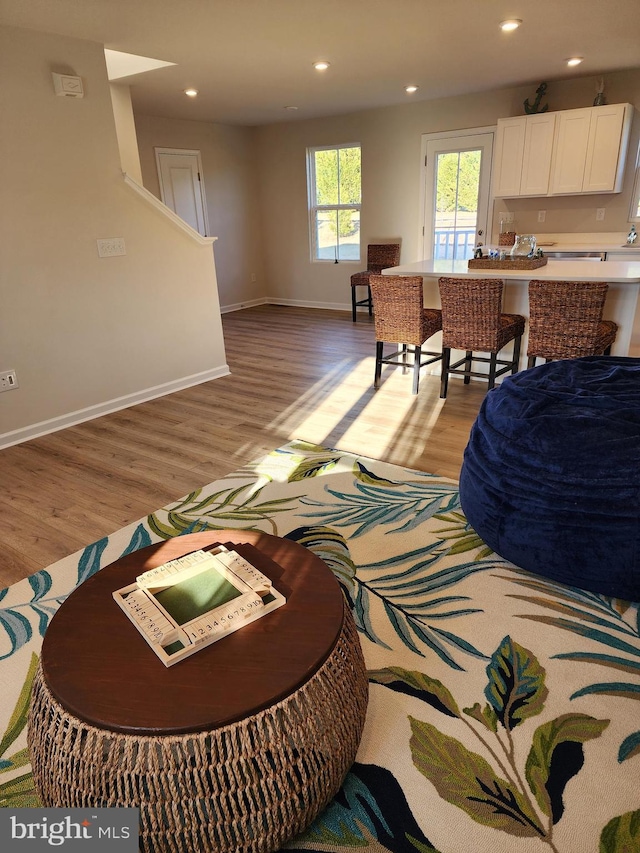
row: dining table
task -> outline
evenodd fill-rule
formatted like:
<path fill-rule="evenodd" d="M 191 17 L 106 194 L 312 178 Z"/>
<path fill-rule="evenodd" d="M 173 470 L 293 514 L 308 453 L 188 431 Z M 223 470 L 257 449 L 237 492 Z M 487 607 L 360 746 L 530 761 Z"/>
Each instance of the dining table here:
<path fill-rule="evenodd" d="M 382 270 L 382 275 L 422 276 L 424 284 L 424 307 L 440 308 L 438 281 L 439 277 L 452 277 L 466 279 L 498 278 L 504 281 L 503 311 L 529 317 L 528 298 L 528 283 L 532 280 L 563 281 L 605 281 L 609 286 L 602 318 L 615 321 L 619 328 L 612 349 L 612 355 L 640 357 L 640 261 L 548 260 L 545 265 L 529 270 L 500 268 L 500 261 L 496 260 L 495 268 L 469 268 L 468 260 L 425 259 Z M 528 337 L 528 323 L 522 341 L 520 368 L 525 368 Z"/>

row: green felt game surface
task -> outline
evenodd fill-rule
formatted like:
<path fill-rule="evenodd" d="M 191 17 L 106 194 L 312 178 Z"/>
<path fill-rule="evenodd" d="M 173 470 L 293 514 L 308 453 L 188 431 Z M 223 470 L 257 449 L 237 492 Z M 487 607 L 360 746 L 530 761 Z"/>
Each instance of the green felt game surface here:
<path fill-rule="evenodd" d="M 231 601 L 242 594 L 237 588 L 215 569 L 208 569 L 198 574 L 161 591 L 153 593 L 153 596 L 177 624 L 182 625 L 205 614 L 214 609 Z"/>

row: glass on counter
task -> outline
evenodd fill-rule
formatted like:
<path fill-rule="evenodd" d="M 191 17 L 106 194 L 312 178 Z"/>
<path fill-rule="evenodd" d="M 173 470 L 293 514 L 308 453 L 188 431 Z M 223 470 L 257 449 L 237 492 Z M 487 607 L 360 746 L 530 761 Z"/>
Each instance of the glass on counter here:
<path fill-rule="evenodd" d="M 514 258 L 534 257 L 536 250 L 536 239 L 535 235 L 516 235 L 514 244 L 509 255 Z"/>

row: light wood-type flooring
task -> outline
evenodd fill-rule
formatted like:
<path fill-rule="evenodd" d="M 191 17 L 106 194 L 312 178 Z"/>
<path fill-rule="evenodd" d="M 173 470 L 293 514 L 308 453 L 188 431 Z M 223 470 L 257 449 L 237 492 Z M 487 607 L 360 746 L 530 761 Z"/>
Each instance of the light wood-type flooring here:
<path fill-rule="evenodd" d="M 423 369 L 418 396 L 411 395 L 411 374 L 387 366 L 380 389 L 373 391 L 374 349 L 373 321 L 363 313 L 353 325 L 350 313 L 263 305 L 223 316 L 227 360 L 231 375 L 116 412 L 0 451 L 0 589 L 37 571 L 289 441 L 297 438 L 457 479 L 470 429 L 486 392 L 486 383 L 450 380 L 447 401 L 439 400 L 439 379 Z"/>

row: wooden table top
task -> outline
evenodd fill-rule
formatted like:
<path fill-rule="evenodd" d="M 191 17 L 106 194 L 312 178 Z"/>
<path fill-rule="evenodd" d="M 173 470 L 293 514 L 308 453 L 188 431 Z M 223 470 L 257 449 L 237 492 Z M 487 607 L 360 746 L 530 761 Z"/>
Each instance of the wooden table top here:
<path fill-rule="evenodd" d="M 99 728 L 134 734 L 174 734 L 210 730 L 246 718 L 290 695 L 315 673 L 330 654 L 342 629 L 345 603 L 338 582 L 324 562 L 298 543 L 259 532 L 223 530 L 180 536 L 126 555 L 82 583 L 63 603 L 49 625 L 42 647 L 42 668 L 51 693 L 70 713 Z M 287 604 L 168 668 L 164 666 L 112 597 L 112 592 L 132 582 L 143 572 L 195 550 L 219 543 L 236 550 L 272 580 L 275 588 L 285 596 Z"/>

